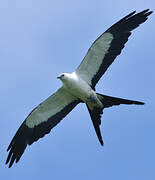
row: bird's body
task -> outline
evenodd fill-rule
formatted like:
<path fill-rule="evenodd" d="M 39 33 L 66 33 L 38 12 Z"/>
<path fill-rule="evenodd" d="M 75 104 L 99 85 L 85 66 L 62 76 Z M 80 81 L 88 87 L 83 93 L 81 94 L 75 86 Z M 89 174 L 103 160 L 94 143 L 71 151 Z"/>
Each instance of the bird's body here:
<path fill-rule="evenodd" d="M 136 101 L 113 97 L 100 94 L 96 92 L 95 87 L 99 80 L 118 55 L 120 54 L 133 30 L 146 21 L 148 17 L 152 12 L 148 9 L 136 14 L 135 15 L 135 11 L 126 16 L 119 21 L 113 25 L 107 30 L 98 38 L 97 38 L 88 51 L 86 55 L 81 63 L 76 70 L 72 73 L 62 73 L 57 77 L 63 82 L 63 86 L 59 89 L 52 95 L 43 102 L 36 107 L 27 117 L 18 130 L 12 140 L 8 148 L 9 154 L 6 161 L 6 165 L 8 162 L 10 168 L 14 163 L 19 161 L 27 146 L 31 144 L 50 132 L 52 128 L 56 126 L 75 106 L 82 102 L 86 104 L 88 110 L 95 130 L 98 138 L 101 145 L 103 145 L 103 142 L 100 129 L 101 121 L 101 116 L 103 113 L 104 108 L 110 107 L 114 105 L 127 104 L 132 104 L 143 105 L 143 102 Z"/>
<path fill-rule="evenodd" d="M 82 79 L 78 76 L 77 75 L 74 71 L 73 73 L 66 73 L 62 74 L 64 75 L 61 79 L 62 83 L 63 81 L 63 86 L 66 91 L 71 94 L 75 97 L 82 100 L 82 101 L 86 102 L 87 98 L 88 99 L 92 92 L 92 88 Z"/>
<path fill-rule="evenodd" d="M 63 87 L 65 91 L 72 95 L 76 98 L 81 100 L 82 102 L 87 103 L 94 105 L 95 104 L 97 106 L 102 108 L 103 106 L 99 99 L 98 98 L 96 92 L 92 89 L 90 85 L 80 77 L 78 76 L 76 72 L 72 72 L 74 73 L 63 73 L 60 77 L 60 78 L 63 83 Z"/>

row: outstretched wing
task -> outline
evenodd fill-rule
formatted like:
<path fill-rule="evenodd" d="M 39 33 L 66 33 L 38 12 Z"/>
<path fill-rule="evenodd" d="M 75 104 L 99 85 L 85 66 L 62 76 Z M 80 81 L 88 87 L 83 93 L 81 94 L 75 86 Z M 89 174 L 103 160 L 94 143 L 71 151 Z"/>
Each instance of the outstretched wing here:
<path fill-rule="evenodd" d="M 35 141 L 42 137 L 46 134 L 50 132 L 51 129 L 55 126 L 73 109 L 80 101 L 66 92 L 67 91 L 62 88 L 59 89 L 59 90 L 34 109 L 28 116 L 16 133 L 9 146 L 7 150 L 9 153 L 8 158 L 7 156 L 6 165 L 9 161 L 9 167 L 11 167 L 14 162 L 14 161 L 18 162 L 22 155 L 27 145 L 30 145 Z"/>
<path fill-rule="evenodd" d="M 116 57 L 117 56 L 121 53 L 121 51 L 124 47 L 125 43 L 128 41 L 128 37 L 131 35 L 131 31 L 139 26 L 139 25 L 147 20 L 147 17 L 153 12 L 148 9 L 136 14 L 135 15 L 136 10 L 128 15 L 122 19 L 112 26 L 106 31 L 97 39 L 95 41 L 92 45 L 78 68 L 77 67 L 76 73 L 83 79 L 93 88 L 95 88 L 95 86 L 107 69 L 112 63 Z"/>

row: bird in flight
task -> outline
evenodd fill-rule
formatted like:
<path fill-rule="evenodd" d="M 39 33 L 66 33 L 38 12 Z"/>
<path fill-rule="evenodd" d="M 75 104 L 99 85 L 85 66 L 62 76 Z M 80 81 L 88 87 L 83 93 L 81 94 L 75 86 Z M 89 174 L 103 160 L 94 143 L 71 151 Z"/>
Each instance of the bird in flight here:
<path fill-rule="evenodd" d="M 97 38 L 89 49 L 86 55 L 81 63 L 76 70 L 72 73 L 64 73 L 60 74 L 57 78 L 61 80 L 63 84 L 62 87 L 40 104 L 29 114 L 16 133 L 7 149 L 9 153 L 5 164 L 9 163 L 10 168 L 14 163 L 19 161 L 27 146 L 31 144 L 50 132 L 52 128 L 58 124 L 74 107 L 80 103 L 85 103 L 89 112 L 92 122 L 98 138 L 101 145 L 103 145 L 103 142 L 100 130 L 101 121 L 101 117 L 103 113 L 103 109 L 110 107 L 114 105 L 127 104 L 134 104 L 141 105 L 145 104 L 142 102 L 118 98 L 100 94 L 95 91 L 95 87 L 99 80 L 118 55 L 120 54 L 133 30 L 146 21 L 148 17 L 152 12 L 148 9 L 136 14 L 135 15 L 136 11 L 135 11 L 126 16 L 106 30 L 102 35 Z"/>

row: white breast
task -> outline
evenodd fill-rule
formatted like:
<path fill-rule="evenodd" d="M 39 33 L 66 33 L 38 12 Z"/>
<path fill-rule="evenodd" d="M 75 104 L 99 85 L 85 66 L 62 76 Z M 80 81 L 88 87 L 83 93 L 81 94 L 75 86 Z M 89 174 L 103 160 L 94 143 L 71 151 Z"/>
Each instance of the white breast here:
<path fill-rule="evenodd" d="M 63 86 L 65 87 L 67 91 L 76 97 L 79 98 L 85 102 L 86 102 L 86 101 L 90 96 L 90 95 L 94 93 L 91 87 L 82 79 L 74 72 L 70 74 L 67 74 L 68 77 L 66 81 L 63 82 Z"/>

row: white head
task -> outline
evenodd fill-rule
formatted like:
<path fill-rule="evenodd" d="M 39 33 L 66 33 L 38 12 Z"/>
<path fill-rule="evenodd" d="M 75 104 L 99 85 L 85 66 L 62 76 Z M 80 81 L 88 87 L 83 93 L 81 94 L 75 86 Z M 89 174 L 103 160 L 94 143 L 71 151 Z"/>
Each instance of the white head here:
<path fill-rule="evenodd" d="M 61 80 L 63 82 L 69 78 L 69 73 L 61 73 L 57 78 Z"/>
<path fill-rule="evenodd" d="M 72 73 L 61 73 L 57 78 L 61 80 L 62 82 L 66 84 L 67 83 L 73 83 L 77 78 L 76 74 L 74 72 Z"/>

